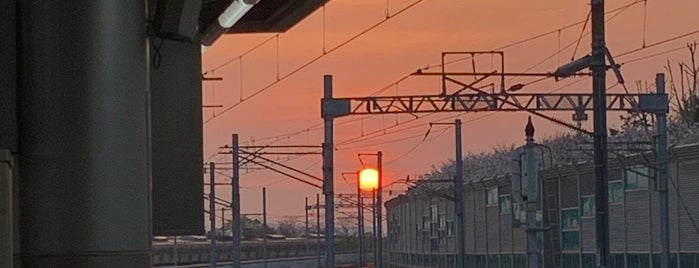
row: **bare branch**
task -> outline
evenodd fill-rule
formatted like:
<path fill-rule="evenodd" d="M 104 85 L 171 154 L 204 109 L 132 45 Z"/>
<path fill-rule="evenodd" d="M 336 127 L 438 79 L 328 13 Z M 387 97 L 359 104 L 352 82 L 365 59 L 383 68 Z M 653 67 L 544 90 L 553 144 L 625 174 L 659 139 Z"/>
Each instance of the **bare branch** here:
<path fill-rule="evenodd" d="M 684 100 L 686 100 L 685 90 L 684 83 L 684 76 L 685 72 L 684 67 L 685 66 L 684 63 L 680 63 L 679 65 L 680 69 L 680 81 L 681 89 L 680 94 L 681 92 L 681 98 L 682 102 L 679 104 L 683 106 L 683 110 L 686 110 L 686 105 L 684 105 Z"/>
<path fill-rule="evenodd" d="M 674 75 L 671 66 L 670 62 L 668 61 L 666 65 L 664 67 L 668 73 L 670 90 L 670 100 L 673 96 L 675 98 L 675 102 L 670 101 L 670 106 L 673 111 L 674 112 L 680 114 L 683 112 L 683 108 L 682 103 L 677 92 L 677 88 L 675 83 L 674 80 Z"/>

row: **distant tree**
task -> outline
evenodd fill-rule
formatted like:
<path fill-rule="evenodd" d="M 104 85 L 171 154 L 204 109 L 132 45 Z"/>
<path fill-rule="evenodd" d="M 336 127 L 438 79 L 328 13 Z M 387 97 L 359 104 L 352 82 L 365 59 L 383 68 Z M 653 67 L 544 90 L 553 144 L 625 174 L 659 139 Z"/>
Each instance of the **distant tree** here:
<path fill-rule="evenodd" d="M 351 230 L 356 228 L 356 220 L 352 220 L 352 219 L 356 219 L 356 215 L 351 216 L 353 217 L 349 217 L 343 220 L 338 221 L 338 223 L 336 227 L 336 233 L 341 236 L 349 236 Z"/>
<path fill-rule="evenodd" d="M 297 237 L 302 234 L 303 229 L 297 221 L 292 218 L 288 218 L 278 222 L 278 226 L 276 231 L 280 234 L 285 236 L 288 237 Z"/>
<path fill-rule="evenodd" d="M 670 115 L 669 113 L 668 131 L 671 144 L 686 144 L 699 142 L 699 104 L 698 100 L 699 88 L 699 68 L 696 64 L 696 57 L 697 43 L 691 43 L 687 45 L 690 58 L 688 63 L 683 61 L 677 65 L 679 69 L 679 76 L 675 71 L 678 69 L 673 68 L 673 64 L 668 61 L 664 67 L 667 73 L 667 81 L 666 85 L 669 99 Z M 610 129 L 610 133 L 613 138 L 617 140 L 630 142 L 642 140 L 648 141 L 652 140 L 655 132 L 655 118 L 652 114 L 646 113 L 629 113 L 620 117 L 621 123 L 620 130 Z M 649 85 L 651 84 L 638 81 L 636 83 L 639 93 L 647 93 L 655 89 L 655 85 Z"/>
<path fill-rule="evenodd" d="M 260 220 L 256 219 L 249 218 L 248 216 L 242 216 L 241 223 L 243 237 L 244 236 L 248 238 L 261 238 L 262 236 L 262 223 Z"/>
<path fill-rule="evenodd" d="M 675 70 L 669 62 L 665 67 L 668 74 L 667 88 L 670 110 L 668 125 L 669 145 L 677 145 L 699 143 L 699 69 L 696 62 L 697 43 L 687 44 L 690 56 L 689 63 L 682 62 L 678 64 L 679 68 L 679 80 L 676 76 Z M 610 147 L 610 156 L 615 158 L 616 154 L 636 150 L 649 150 L 650 148 L 639 141 L 648 142 L 654 140 L 656 134 L 655 123 L 655 115 L 648 113 L 639 113 L 635 112 L 621 115 L 619 128 L 609 128 L 609 141 L 619 144 L 625 144 L 624 148 L 618 152 Z M 550 157 L 543 160 L 541 166 L 569 164 L 576 161 L 588 161 L 592 159 L 592 152 L 589 145 L 593 142 L 591 137 L 577 133 L 560 133 L 551 137 L 537 138 L 537 142 L 550 148 Z M 491 152 L 470 153 L 464 156 L 464 173 L 466 181 L 504 175 L 510 173 L 511 157 L 516 145 L 498 145 Z M 448 179 L 454 176 L 454 162 L 452 158 L 438 166 L 432 166 L 430 172 L 421 176 L 418 183 L 436 189 L 444 184 L 424 184 L 432 179 Z M 646 93 L 655 90 L 655 86 L 646 82 L 637 81 L 636 85 L 638 93 Z M 419 186 L 411 190 L 420 190 Z"/>
<path fill-rule="evenodd" d="M 262 222 L 258 219 L 252 218 L 246 215 L 241 215 L 241 234 L 247 239 L 262 238 L 262 231 L 263 226 Z M 223 229 L 226 230 L 232 230 L 232 224 L 230 220 L 225 222 Z M 273 234 L 277 232 L 268 226 L 266 226 L 267 230 L 267 234 Z"/>
<path fill-rule="evenodd" d="M 690 54 L 690 63 L 682 62 L 678 63 L 679 71 L 679 82 L 676 81 L 674 70 L 669 60 L 665 68 L 669 75 L 670 101 L 670 107 L 673 114 L 672 119 L 678 122 L 688 125 L 693 125 L 699 123 L 699 103 L 698 99 L 699 91 L 699 69 L 696 64 L 696 57 L 697 43 L 686 44 Z"/>

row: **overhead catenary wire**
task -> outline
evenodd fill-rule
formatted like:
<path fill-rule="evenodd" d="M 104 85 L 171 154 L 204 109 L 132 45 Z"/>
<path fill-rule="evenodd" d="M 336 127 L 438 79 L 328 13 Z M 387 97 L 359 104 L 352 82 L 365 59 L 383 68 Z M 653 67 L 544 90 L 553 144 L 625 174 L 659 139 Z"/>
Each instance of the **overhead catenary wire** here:
<path fill-rule="evenodd" d="M 430 139 L 426 139 L 424 138 L 412 147 L 402 154 L 397 156 L 383 164 L 384 166 L 388 166 L 396 162 L 409 155 L 421 145 L 427 141 L 430 141 L 436 139 L 444 134 L 448 129 L 449 128 L 445 128 L 439 133 L 435 136 Z"/>
<path fill-rule="evenodd" d="M 631 3 L 621 7 L 607 12 L 607 13 L 611 13 L 618 12 L 612 16 L 607 20 L 610 20 L 614 18 L 630 7 L 642 1 L 635 1 Z M 394 82 L 383 88 L 371 94 L 372 96 L 382 92 L 390 88 L 394 85 L 396 85 L 407 78 L 411 75 L 407 75 Z M 528 85 L 536 83 L 546 79 L 537 80 L 525 83 L 524 85 Z M 442 64 L 437 64 L 435 65 L 429 65 L 425 68 L 429 68 L 438 67 Z M 547 35 L 556 32 L 560 32 L 562 28 L 559 28 L 558 30 L 546 33 Z M 503 49 L 511 45 L 519 44 L 516 42 L 509 45 L 497 49 L 495 50 Z M 464 59 L 460 59 L 445 63 L 450 64 Z M 564 28 L 573 26 L 580 23 L 569 25 Z M 560 51 L 552 55 L 551 58 L 561 52 Z M 542 37 L 546 35 L 539 35 L 534 38 Z M 541 64 L 541 63 L 534 65 L 535 67 Z M 532 39 L 524 39 L 527 40 L 534 40 Z M 532 67 L 527 70 L 531 70 L 533 67 Z M 570 46 L 569 44 L 566 48 Z M 549 56 L 546 60 L 550 58 Z M 465 59 L 469 58 L 464 58 Z"/>
<path fill-rule="evenodd" d="M 659 41 L 634 49 L 625 52 L 617 55 L 615 56 L 619 57 L 623 57 L 630 54 L 657 46 L 665 44 L 674 41 L 687 37 L 697 34 L 699 34 L 699 29 L 698 29 L 686 33 L 677 35 L 663 40 Z"/>
<path fill-rule="evenodd" d="M 580 21 L 575 22 L 553 30 L 542 33 L 495 48 L 492 50 L 502 50 L 542 38 L 555 33 L 559 33 L 563 30 L 569 29 L 579 25 L 585 23 L 585 19 Z M 266 137 L 258 140 L 266 140 L 270 139 L 274 140 L 278 140 L 277 137 L 290 137 L 304 133 L 310 130 L 317 131 L 322 130 L 322 123 L 317 123 L 305 129 L 275 136 Z M 408 79 L 413 75 L 408 74 L 371 93 L 370 96 L 376 96 Z M 620 7 L 612 9 L 606 12 L 608 14 L 614 13 L 618 11 L 623 11 L 634 5 L 648 1 L 646 0 L 635 0 L 635 1 Z M 428 69 L 441 67 L 441 64 L 435 64 L 433 65 L 428 65 L 422 69 Z M 341 124 L 348 123 L 361 120 L 361 118 L 348 121 L 343 121 L 336 124 Z M 468 58 L 463 59 L 458 59 L 453 62 L 447 62 L 448 65 Z"/>
<path fill-rule="evenodd" d="M 581 82 L 585 81 L 587 79 L 579 79 L 570 83 L 549 91 L 549 93 L 555 92 Z M 400 131 L 392 132 L 385 132 L 385 129 L 380 129 L 375 131 L 375 133 L 382 133 L 381 136 L 389 135 Z M 371 145 L 357 146 L 348 148 L 346 147 L 342 148 L 338 148 L 338 150 L 344 150 L 348 149 L 375 146 L 376 144 Z M 490 116 L 495 115 L 495 113 L 491 113 L 475 119 L 474 121 Z M 340 143 L 348 144 L 365 141 L 364 140 L 344 142 Z M 407 127 L 401 131 L 416 128 L 420 126 L 413 126 L 411 127 Z M 608 87 L 608 90 L 618 86 L 618 83 Z M 366 140 L 379 137 L 378 136 L 374 137 L 370 137 L 364 136 Z M 458 116 L 462 116 L 462 114 L 458 114 L 455 116 L 450 116 L 447 118 L 453 118 Z M 397 142 L 394 140 L 387 143 L 392 143 Z M 397 126 L 392 126 L 388 128 L 396 127 Z M 446 119 L 445 117 L 440 120 Z M 537 82 L 536 80 L 531 82 Z M 410 121 L 416 121 L 416 119 Z M 427 115 L 432 115 L 431 113 Z M 679 50 L 675 49 L 673 50 Z M 464 122 L 467 123 L 469 122 Z M 415 136 L 410 136 L 413 137 Z"/>
<path fill-rule="evenodd" d="M 646 46 L 646 48 L 639 49 L 635 49 L 630 51 L 619 54 L 618 57 L 622 57 L 634 53 L 656 46 L 680 39 L 680 38 L 690 36 L 699 33 L 699 30 L 695 30 L 690 32 L 671 37 L 667 39 L 659 41 L 650 45 Z M 627 61 L 622 64 L 627 64 L 638 61 L 668 53 L 680 50 L 686 48 L 686 45 L 681 47 L 675 48 L 670 50 L 648 56 L 646 56 L 628 61 Z M 550 93 L 558 91 L 564 88 L 580 82 L 585 79 L 580 79 L 575 82 L 553 90 L 548 93 Z M 535 83 L 540 81 L 533 81 L 529 83 Z M 380 129 L 375 132 L 381 131 Z M 413 119 L 409 121 L 414 121 Z M 616 86 L 617 84 L 613 85 Z"/>
<path fill-rule="evenodd" d="M 373 147 L 375 148 L 377 146 L 389 144 L 403 141 L 408 140 L 415 138 L 424 136 L 424 134 L 419 134 L 415 135 L 407 136 L 390 140 L 386 141 L 376 142 L 377 143 L 366 144 L 359 146 L 338 147 L 337 150 L 349 150 L 362 148 L 367 147 Z"/>
<path fill-rule="evenodd" d="M 244 57 L 258 49 L 279 36 L 279 34 L 275 34 L 264 40 L 246 51 L 239 55 L 219 65 L 204 72 L 202 75 L 206 75 L 226 66 L 232 63 L 240 60 Z"/>
<path fill-rule="evenodd" d="M 560 48 L 560 42 L 559 47 L 557 51 L 546 57 L 540 61 L 532 65 L 523 71 L 524 73 L 528 72 L 541 65 L 547 61 L 558 55 L 564 51 L 569 48 L 574 44 L 576 45 L 572 56 L 571 61 L 574 60 L 575 55 L 579 45 L 582 38 L 587 36 L 591 34 L 590 30 L 586 32 L 584 26 L 583 29 L 578 39 L 568 44 L 562 48 Z M 604 21 L 606 22 L 610 22 L 620 15 L 629 8 L 631 7 L 631 5 L 627 5 L 620 8 L 615 11 L 607 12 L 612 15 Z M 510 80 L 516 79 L 518 77 L 514 77 Z M 588 21 L 590 14 L 592 13 L 588 13 Z M 547 78 L 545 77 L 540 80 L 544 80 Z"/>
<path fill-rule="evenodd" d="M 647 21 L 647 0 L 644 0 L 643 14 L 642 33 L 642 47 L 645 47 L 646 45 L 646 33 L 647 29 L 646 25 Z"/>
<path fill-rule="evenodd" d="M 325 52 L 311 59 L 304 64 L 265 86 L 255 91 L 251 94 L 240 101 L 227 107 L 220 111 L 219 116 L 233 109 L 237 107 L 246 101 L 268 90 L 276 85 L 306 68 L 326 56 L 336 51 L 362 36 L 376 28 L 382 25 L 386 22 L 412 8 L 425 0 L 416 0 L 398 11 L 390 17 L 384 19 L 378 22 L 346 40 Z M 203 124 L 206 124 L 216 118 L 219 118 L 218 117 L 212 117 L 204 121 Z"/>
<path fill-rule="evenodd" d="M 686 49 L 686 46 L 680 46 L 682 47 L 677 47 L 659 52 L 643 56 L 636 58 L 630 59 L 620 63 L 620 65 L 624 65 L 633 63 L 635 62 L 644 60 L 659 56 L 664 55 Z"/>
<path fill-rule="evenodd" d="M 569 24 L 563 27 L 533 36 L 522 40 L 518 41 L 493 49 L 494 50 L 501 50 L 532 41 L 556 33 L 560 30 L 565 30 L 579 25 L 585 23 L 585 19 L 577 22 Z M 636 0 L 623 6 L 606 11 L 604 15 L 614 13 L 618 11 L 627 9 L 632 6 L 643 2 L 646 0 Z M 472 57 L 462 57 L 464 58 L 454 59 L 455 60 L 445 62 L 446 65 L 457 63 L 464 60 L 468 60 Z M 429 68 L 434 68 L 443 66 L 440 64 L 433 65 L 428 65 Z"/>
<path fill-rule="evenodd" d="M 677 37 L 674 37 L 670 39 L 661 41 L 654 43 L 647 47 L 657 46 L 661 44 L 668 43 L 668 42 L 676 40 L 682 37 L 690 35 L 695 33 L 699 31 L 694 31 L 696 32 L 691 32 L 687 34 L 681 35 Z M 401 81 L 407 79 L 408 76 L 402 78 L 397 82 L 385 87 L 385 89 L 389 89 Z M 632 51 L 620 54 L 619 56 L 623 56 L 643 50 L 641 49 L 637 49 L 634 51 Z M 620 10 L 629 6 L 635 3 L 642 2 L 644 1 L 636 1 L 626 6 L 619 8 L 619 10 Z M 309 129 L 304 129 L 306 130 L 298 131 L 300 133 L 307 133 Z M 383 130 L 379 130 L 379 132 L 383 132 Z M 630 63 L 627 60 L 626 64 Z M 553 32 L 558 32 L 558 30 L 557 30 Z M 583 81 L 581 80 L 576 80 L 579 81 Z M 362 120 L 360 119 L 355 119 L 358 120 Z M 396 127 L 394 126 L 389 126 L 392 127 Z M 379 93 L 381 92 L 377 92 L 375 93 Z M 409 121 L 413 121 L 415 120 L 411 120 Z M 386 127 L 384 128 L 388 128 L 390 127 Z M 609 11 L 612 12 L 614 11 Z M 640 60 L 642 59 L 637 59 Z M 379 135 L 382 136 L 384 135 Z"/>
<path fill-rule="evenodd" d="M 390 132 L 386 132 L 385 130 L 396 127 L 398 125 L 391 126 L 383 129 L 379 129 L 372 132 L 378 135 L 374 136 L 367 135 L 339 142 L 336 150 L 341 151 L 346 150 L 368 148 L 372 146 L 376 146 L 399 142 L 400 141 L 393 140 L 383 143 L 378 143 L 367 145 L 344 147 L 341 146 L 362 142 L 380 137 L 389 135 L 420 127 L 425 127 L 421 124 L 417 124 L 412 126 L 407 126 L 402 129 Z M 497 113 L 486 113 L 486 114 L 464 121 L 463 124 L 471 123 L 493 116 L 497 115 Z M 555 92 L 586 80 L 587 79 L 580 79 L 551 90 L 550 92 Z M 466 113 L 459 113 L 455 115 L 450 115 L 436 120 L 438 121 L 444 121 L 463 116 Z M 411 136 L 407 139 L 421 136 L 424 134 Z M 419 119 L 411 119 L 411 124 Z M 426 116 L 436 115 L 436 113 L 431 113 Z"/>

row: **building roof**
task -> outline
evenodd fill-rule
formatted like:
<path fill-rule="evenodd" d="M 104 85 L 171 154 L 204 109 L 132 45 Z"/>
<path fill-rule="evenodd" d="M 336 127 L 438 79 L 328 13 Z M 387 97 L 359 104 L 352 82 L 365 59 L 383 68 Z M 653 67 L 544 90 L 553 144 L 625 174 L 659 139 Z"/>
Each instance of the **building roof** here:
<path fill-rule="evenodd" d="M 260 0 L 257 4 L 236 23 L 233 27 L 229 29 L 228 33 L 264 33 L 285 32 L 330 0 Z M 204 0 L 202 6 L 200 17 L 200 28 L 204 32 L 208 26 L 212 24 L 221 13 L 228 7 L 233 0 Z"/>

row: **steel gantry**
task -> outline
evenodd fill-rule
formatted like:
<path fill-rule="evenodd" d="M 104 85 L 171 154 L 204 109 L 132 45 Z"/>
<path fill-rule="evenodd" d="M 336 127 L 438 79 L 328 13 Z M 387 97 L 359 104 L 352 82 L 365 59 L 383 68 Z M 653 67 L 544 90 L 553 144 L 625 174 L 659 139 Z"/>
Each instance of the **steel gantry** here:
<path fill-rule="evenodd" d="M 571 111 L 577 113 L 594 110 L 594 95 L 590 93 L 569 93 L 561 94 L 539 93 L 488 93 L 483 91 L 475 93 L 463 93 L 447 95 L 382 96 L 378 97 L 333 98 L 322 100 L 322 111 L 325 118 L 329 117 L 334 118 L 354 115 L 387 114 L 412 114 L 446 112 L 505 112 L 524 111 L 550 119 L 538 112 L 543 111 Z M 606 111 L 645 112 L 657 114 L 667 113 L 668 109 L 667 95 L 663 93 L 650 93 L 648 94 L 606 94 Z M 591 134 L 591 133 L 560 121 L 555 122 Z M 332 132 L 326 132 L 326 142 L 332 142 Z M 326 218 L 331 219 L 327 214 L 332 214 L 332 207 L 326 207 Z M 457 191 L 454 200 L 462 200 L 462 194 Z M 327 153 L 332 154 L 334 150 L 324 150 L 324 158 Z M 609 242 L 600 242 L 604 244 Z"/>
<path fill-rule="evenodd" d="M 332 76 L 325 76 L 325 97 L 321 102 L 322 116 L 325 120 L 325 142 L 323 147 L 324 167 L 324 194 L 332 197 L 333 133 L 332 123 L 334 118 L 355 115 L 388 114 L 412 114 L 446 112 L 504 112 L 525 111 L 599 138 L 599 116 L 595 116 L 595 132 L 590 132 L 541 113 L 545 111 L 571 111 L 575 113 L 574 118 L 581 113 L 592 110 L 596 115 L 608 111 L 643 112 L 658 114 L 666 114 L 668 110 L 668 96 L 660 89 L 658 93 L 638 94 L 605 94 L 600 98 L 599 89 L 592 93 L 566 93 L 562 94 L 542 93 L 512 93 L 505 91 L 490 93 L 479 89 L 470 84 L 464 83 L 447 73 L 442 74 L 445 82 L 455 83 L 463 86 L 456 93 L 450 94 L 399 96 L 379 96 L 344 98 L 332 98 Z M 608 235 L 602 235 L 598 240 L 600 267 L 607 267 Z M 604 232 L 608 232 L 608 219 L 598 219 L 597 227 Z M 606 171 L 604 175 L 596 176 L 596 185 L 607 184 Z M 329 205 L 326 209 L 326 220 L 333 221 L 333 207 Z M 599 204 L 597 214 L 607 218 L 607 207 Z M 606 199 L 606 191 L 596 190 L 596 196 Z M 332 244 L 327 244 L 326 255 L 333 256 Z M 334 261 L 328 257 L 326 267 L 333 267 Z M 595 151 L 606 151 L 606 146 L 596 146 Z M 463 200 L 459 196 L 463 194 L 456 191 L 454 200 Z M 604 157 L 600 169 L 606 169 L 606 157 Z M 476 73 L 476 75 L 488 76 L 493 73 Z M 462 93 L 466 89 L 477 92 L 473 93 Z M 604 124 L 606 130 L 606 116 L 604 116 Z M 453 76 L 463 76 L 462 72 Z M 606 145 L 606 134 L 603 138 Z"/>
<path fill-rule="evenodd" d="M 555 72 L 528 74 L 508 73 L 504 72 L 504 53 L 499 51 L 481 52 L 442 52 L 442 73 L 426 73 L 418 70 L 414 75 L 442 76 L 441 94 L 431 95 L 389 96 L 377 96 L 350 98 L 333 98 L 332 76 L 328 75 L 324 76 L 324 96 L 321 102 L 321 113 L 324 120 L 325 134 L 323 146 L 323 186 L 327 201 L 332 202 L 333 190 L 333 119 L 341 117 L 355 115 L 386 114 L 412 114 L 444 112 L 505 112 L 524 111 L 592 136 L 594 142 L 597 266 L 606 267 L 613 266 L 609 258 L 609 224 L 607 200 L 607 122 L 606 111 L 647 112 L 655 114 L 662 119 L 668 111 L 668 98 L 659 82 L 658 92 L 653 94 L 607 94 L 605 82 L 607 69 L 613 69 L 619 83 L 623 84 L 618 65 L 615 64 L 605 44 L 604 19 L 604 0 L 591 0 L 592 53 L 558 68 Z M 534 76 L 562 78 L 580 75 L 592 75 L 592 93 L 553 94 L 549 93 L 513 93 L 523 88 L 526 84 L 516 84 L 509 87 L 505 86 L 505 76 Z M 475 55 L 484 53 L 499 56 L 501 60 L 500 70 L 478 72 L 474 61 L 472 72 L 449 72 L 443 67 L 455 61 L 447 61 L 446 57 L 460 54 L 470 55 L 472 60 Z M 573 120 L 580 121 L 587 119 L 586 111 L 593 111 L 593 131 L 587 131 L 571 124 L 544 114 L 545 111 L 574 111 Z M 335 267 L 332 234 L 334 212 L 331 202 L 326 207 L 326 220 L 331 229 L 327 230 L 326 251 L 326 267 Z M 500 82 L 499 92 L 487 92 L 477 85 L 489 78 L 499 78 Z M 665 245 L 668 239 L 663 239 L 662 267 L 666 267 L 668 251 Z M 449 95 L 447 85 L 460 87 Z M 660 136 L 666 135 L 668 129 L 660 127 L 658 131 Z M 658 158 L 663 159 L 664 150 L 658 150 Z M 473 77 L 473 81 L 463 82 L 463 77 Z M 463 200 L 458 196 L 464 193 L 456 192 L 456 200 Z M 666 219 L 661 219 L 664 223 L 663 234 L 667 226 Z M 667 146 L 665 139 L 665 144 L 658 144 L 659 149 Z M 462 259 L 464 251 L 459 248 L 459 254 Z M 376 267 L 382 267 L 380 261 Z M 589 69 L 590 73 L 582 72 Z M 611 65 L 607 66 L 606 59 Z"/>
<path fill-rule="evenodd" d="M 388 114 L 405 113 L 413 114 L 441 112 L 474 112 L 509 111 L 591 111 L 593 107 L 593 95 L 588 93 L 563 93 L 559 94 L 543 93 L 460 93 L 462 94 L 444 95 L 389 96 L 349 98 L 339 98 L 333 99 L 334 105 L 349 107 L 345 111 L 346 115 Z M 655 112 L 664 111 L 668 104 L 661 103 L 666 99 L 658 98 L 658 94 L 607 94 L 607 111 Z"/>

